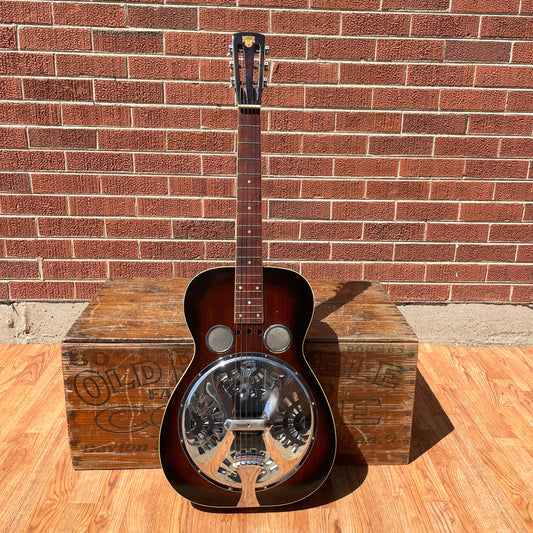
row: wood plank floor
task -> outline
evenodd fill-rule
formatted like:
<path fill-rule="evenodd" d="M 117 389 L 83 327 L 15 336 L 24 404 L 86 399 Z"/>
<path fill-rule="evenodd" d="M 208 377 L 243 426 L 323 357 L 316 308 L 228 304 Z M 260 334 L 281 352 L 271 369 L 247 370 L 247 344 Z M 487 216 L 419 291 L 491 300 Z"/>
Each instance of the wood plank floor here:
<path fill-rule="evenodd" d="M 191 506 L 169 487 L 160 470 L 100 471 L 73 471 L 69 457 L 59 346 L 31 345 L 0 345 L 0 531 L 18 533 L 27 531 L 70 532 L 98 531 L 127 533 L 138 532 L 256 532 L 319 533 L 452 531 L 479 532 L 533 532 L 533 348 L 468 348 L 421 345 L 414 416 L 412 461 L 405 466 L 336 466 L 325 486 L 316 494 L 298 505 L 276 511 L 232 512 L 210 512 Z"/>

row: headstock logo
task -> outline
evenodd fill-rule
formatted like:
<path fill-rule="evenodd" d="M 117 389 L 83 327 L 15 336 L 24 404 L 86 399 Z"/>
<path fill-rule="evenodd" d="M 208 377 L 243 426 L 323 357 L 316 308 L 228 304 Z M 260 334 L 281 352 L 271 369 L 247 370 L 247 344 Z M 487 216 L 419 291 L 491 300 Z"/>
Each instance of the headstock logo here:
<path fill-rule="evenodd" d="M 255 36 L 243 36 L 242 38 L 243 42 L 246 47 L 252 47 L 255 42 Z"/>

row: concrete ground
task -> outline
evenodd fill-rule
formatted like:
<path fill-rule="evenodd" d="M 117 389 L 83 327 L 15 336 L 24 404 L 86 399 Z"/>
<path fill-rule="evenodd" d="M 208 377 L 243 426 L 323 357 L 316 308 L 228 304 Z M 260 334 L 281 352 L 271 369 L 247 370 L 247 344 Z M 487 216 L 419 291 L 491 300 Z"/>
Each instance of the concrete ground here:
<path fill-rule="evenodd" d="M 398 306 L 422 343 L 431 343 L 445 345 L 476 346 L 533 346 L 533 306 L 477 304 L 463 304 L 429 305 L 410 304 Z M 0 304 L 0 343 L 27 344 L 33 343 L 52 344 L 60 343 L 73 323 L 85 307 L 86 303 L 15 302 Z"/>

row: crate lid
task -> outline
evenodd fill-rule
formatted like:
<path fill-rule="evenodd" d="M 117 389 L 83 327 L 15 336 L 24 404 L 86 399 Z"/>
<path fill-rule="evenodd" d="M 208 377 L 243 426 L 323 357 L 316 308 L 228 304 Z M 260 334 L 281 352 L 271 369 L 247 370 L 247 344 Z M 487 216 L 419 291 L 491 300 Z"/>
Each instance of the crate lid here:
<path fill-rule="evenodd" d="M 189 279 L 114 279 L 106 281 L 67 333 L 64 343 L 120 343 L 150 342 L 192 343 L 191 337 L 186 324 L 182 304 L 183 296 Z M 380 284 L 360 281 L 320 281 L 309 281 L 315 297 L 314 315 L 305 343 L 326 342 L 418 342 L 415 334 Z"/>

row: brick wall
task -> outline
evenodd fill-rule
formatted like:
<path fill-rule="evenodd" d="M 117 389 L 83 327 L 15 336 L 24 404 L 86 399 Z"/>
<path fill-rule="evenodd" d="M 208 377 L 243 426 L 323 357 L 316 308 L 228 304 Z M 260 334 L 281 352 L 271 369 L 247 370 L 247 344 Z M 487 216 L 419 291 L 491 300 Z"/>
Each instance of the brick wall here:
<path fill-rule="evenodd" d="M 226 55 L 231 33 L 243 30 L 265 32 L 271 51 L 270 85 L 263 97 L 265 253 L 267 262 L 296 268 L 308 277 L 381 280 L 396 301 L 456 301 L 531 302 L 533 295 L 533 0 L 252 0 L 160 0 L 103 2 L 0 1 L 0 299 L 88 299 L 107 277 L 157 277 L 190 276 L 207 267 L 230 262 L 234 252 L 235 111 Z"/>

